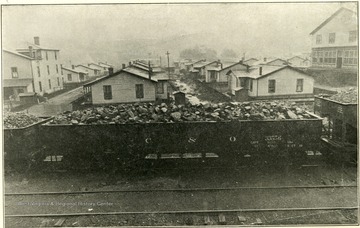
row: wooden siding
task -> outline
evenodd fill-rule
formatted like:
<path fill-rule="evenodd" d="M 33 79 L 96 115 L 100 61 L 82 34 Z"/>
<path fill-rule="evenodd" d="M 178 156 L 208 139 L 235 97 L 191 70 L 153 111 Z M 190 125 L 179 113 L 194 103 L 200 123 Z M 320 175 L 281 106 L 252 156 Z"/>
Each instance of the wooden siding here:
<path fill-rule="evenodd" d="M 156 97 L 155 93 L 156 87 L 155 89 L 156 83 L 148 80 L 140 78 L 136 76 L 124 72 L 120 74 L 98 82 L 92 86 L 92 100 L 93 104 L 104 104 L 117 103 L 140 102 L 155 101 Z M 112 85 L 112 99 L 108 100 L 104 100 L 103 85 Z M 143 84 L 144 92 L 144 98 L 140 99 L 136 98 L 135 87 L 136 84 Z"/>

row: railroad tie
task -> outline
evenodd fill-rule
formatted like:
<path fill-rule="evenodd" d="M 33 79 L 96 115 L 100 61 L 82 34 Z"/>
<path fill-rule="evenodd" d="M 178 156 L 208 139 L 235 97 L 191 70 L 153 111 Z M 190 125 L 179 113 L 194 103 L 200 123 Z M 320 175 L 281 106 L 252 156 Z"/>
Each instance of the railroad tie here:
<path fill-rule="evenodd" d="M 239 215 L 238 216 L 237 215 L 239 222 L 244 223 L 246 220 L 247 219 L 243 216 Z"/>
<path fill-rule="evenodd" d="M 204 224 L 206 225 L 210 225 L 211 224 L 210 217 L 208 216 L 204 216 Z"/>
<path fill-rule="evenodd" d="M 221 225 L 225 225 L 226 223 L 226 219 L 224 214 L 219 214 L 218 219 L 219 217 L 219 224 Z"/>
<path fill-rule="evenodd" d="M 67 219 L 62 218 L 60 219 L 56 222 L 54 226 L 57 227 L 61 227 L 65 221 Z"/>

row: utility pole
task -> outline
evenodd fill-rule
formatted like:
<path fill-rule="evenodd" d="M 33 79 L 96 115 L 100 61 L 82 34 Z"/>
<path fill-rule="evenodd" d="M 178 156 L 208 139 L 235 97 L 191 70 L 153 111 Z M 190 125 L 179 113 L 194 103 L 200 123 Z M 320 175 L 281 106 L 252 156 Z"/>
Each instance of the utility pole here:
<path fill-rule="evenodd" d="M 170 54 L 167 50 L 166 56 L 167 54 L 168 66 L 168 74 L 170 80 L 170 71 L 169 60 L 169 56 Z"/>

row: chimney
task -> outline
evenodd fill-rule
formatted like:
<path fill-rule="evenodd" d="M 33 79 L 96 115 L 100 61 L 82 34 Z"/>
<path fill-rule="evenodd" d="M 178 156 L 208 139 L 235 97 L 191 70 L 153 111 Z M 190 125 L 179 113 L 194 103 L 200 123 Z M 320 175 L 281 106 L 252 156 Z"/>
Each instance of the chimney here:
<path fill-rule="evenodd" d="M 123 70 L 126 66 L 126 64 L 122 64 L 122 68 Z"/>
<path fill-rule="evenodd" d="M 151 79 L 152 69 L 150 64 L 150 60 L 148 63 L 148 65 L 149 71 L 148 69 L 149 76 L 150 81 Z"/>
<path fill-rule="evenodd" d="M 266 56 L 264 59 L 264 62 L 268 61 L 267 60 Z"/>
<path fill-rule="evenodd" d="M 37 36 L 35 37 L 34 38 L 34 44 L 36 45 L 40 45 L 40 40 L 38 36 Z"/>
<path fill-rule="evenodd" d="M 31 46 L 29 46 L 29 56 L 32 58 L 34 58 L 33 49 L 33 47 Z"/>
<path fill-rule="evenodd" d="M 248 74 L 250 70 L 249 71 L 250 67 L 249 65 L 246 65 L 246 70 Z"/>
<path fill-rule="evenodd" d="M 262 67 L 259 67 L 259 74 L 261 77 L 262 73 Z"/>
<path fill-rule="evenodd" d="M 130 60 L 129 65 L 130 67 L 132 64 Z"/>
<path fill-rule="evenodd" d="M 76 66 L 72 65 L 72 69 L 75 69 L 75 67 Z"/>
<path fill-rule="evenodd" d="M 111 67 L 108 68 L 109 75 L 112 75 L 113 73 L 113 68 Z"/>

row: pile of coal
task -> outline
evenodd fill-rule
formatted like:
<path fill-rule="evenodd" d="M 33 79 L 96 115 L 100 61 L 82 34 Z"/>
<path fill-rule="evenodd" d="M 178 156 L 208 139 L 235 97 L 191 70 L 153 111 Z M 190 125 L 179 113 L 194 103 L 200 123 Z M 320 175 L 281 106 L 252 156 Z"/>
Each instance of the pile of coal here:
<path fill-rule="evenodd" d="M 4 119 L 3 121 L 5 130 L 6 129 L 13 129 L 25 127 L 35 123 L 39 122 L 41 119 L 33 115 L 20 112 L 16 113 L 7 113 L 4 115 Z"/>
<path fill-rule="evenodd" d="M 353 88 L 349 88 L 341 91 L 336 94 L 332 95 L 329 99 L 342 103 L 357 103 L 358 94 L 357 93 L 357 89 Z"/>
<path fill-rule="evenodd" d="M 142 103 L 113 105 L 88 109 L 81 111 L 65 112 L 51 120 L 48 124 L 71 124 L 75 125 L 92 124 L 118 124 L 141 123 L 156 123 L 160 122 L 167 123 L 179 122 L 214 121 L 258 120 L 272 120 L 295 119 L 311 119 L 313 117 L 306 113 L 306 106 L 299 106 L 295 103 L 272 101 L 274 102 L 242 102 L 244 103 L 231 102 L 215 104 L 198 104 L 194 105 L 189 103 L 185 105 L 165 104 L 156 105 L 151 103 Z"/>

